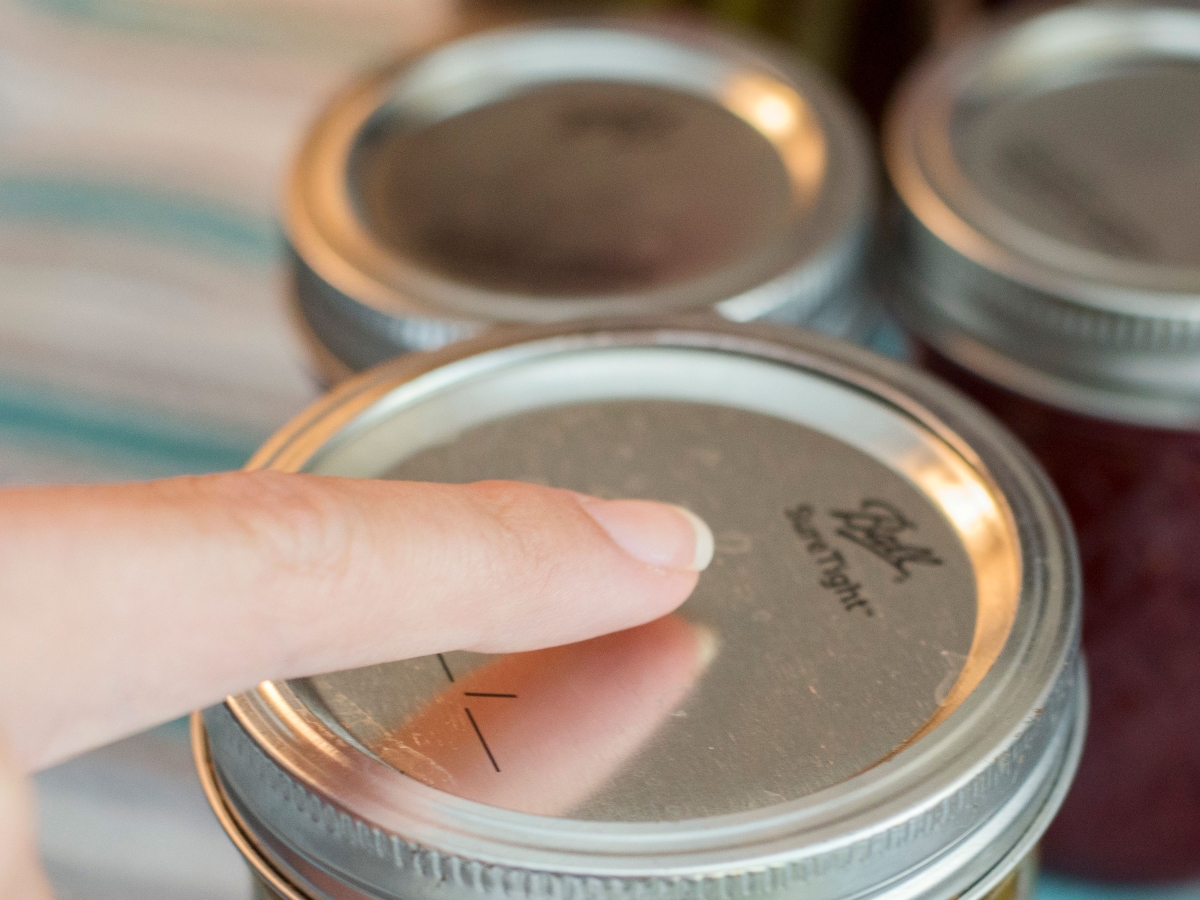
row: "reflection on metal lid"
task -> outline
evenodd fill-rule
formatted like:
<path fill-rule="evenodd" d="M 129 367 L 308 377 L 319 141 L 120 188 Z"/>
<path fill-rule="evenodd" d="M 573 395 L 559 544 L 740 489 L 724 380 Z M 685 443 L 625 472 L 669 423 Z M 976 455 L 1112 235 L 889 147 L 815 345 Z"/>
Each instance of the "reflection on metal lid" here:
<path fill-rule="evenodd" d="M 970 555 L 937 502 L 864 452 L 772 414 L 685 401 L 632 399 L 580 403 L 528 411 L 471 428 L 451 442 L 416 453 L 388 471 L 388 476 L 420 481 L 465 482 L 494 478 L 545 482 L 595 494 L 649 496 L 686 503 L 716 527 L 720 552 L 675 626 L 662 624 L 567 650 L 542 651 L 494 661 L 463 654 L 314 679 L 307 685 L 330 717 L 391 764 L 451 793 L 521 811 L 616 821 L 662 821 L 738 812 L 793 800 L 844 780 L 890 754 L 938 710 L 967 660 L 976 626 L 976 584 Z M 979 561 L 995 594 L 986 613 L 1011 619 L 1016 589 L 1015 547 Z M 896 427 L 888 437 L 911 454 L 907 467 L 929 466 L 967 494 L 979 484 Z M 971 524 L 983 541 L 1004 547 L 1010 538 L 1003 515 L 987 497 L 973 503 Z M 464 708 L 472 708 L 506 777 L 475 779 L 490 763 L 468 728 Z M 613 365 L 669 371 L 667 361 L 613 354 Z M 469 691 L 516 692 L 516 703 L 472 702 Z M 556 760 L 568 782 L 566 795 L 544 796 Z M 405 758 L 415 746 L 429 762 L 420 775 L 409 771 Z M 788 391 L 799 400 L 804 383 L 784 379 L 766 389 Z M 854 395 L 824 397 L 809 389 L 806 402 L 854 402 Z M 752 367 L 738 361 L 721 375 L 755 377 Z M 443 733 L 457 735 L 443 760 L 435 749 L 449 740 Z M 716 653 L 705 667 L 697 662 L 707 647 Z M 771 472 L 769 478 L 745 478 L 749 472 Z M 321 470 L 342 471 L 330 461 Z"/>
<path fill-rule="evenodd" d="M 957 361 L 1011 388 L 1054 403 L 1106 416 L 1169 425 L 1200 423 L 1200 164 L 1200 10 L 1193 8 L 1086 4 L 1037 16 L 977 37 L 917 69 L 901 90 L 887 128 L 887 165 L 907 209 L 899 245 L 909 318 L 924 337 Z"/>
<path fill-rule="evenodd" d="M 673 615 L 643 627 L 567 647 L 495 657 L 459 652 L 263 686 L 204 716 L 221 807 L 276 865 L 303 879 L 307 867 L 350 872 L 416 897 L 435 889 L 469 896 L 472 875 L 430 876 L 420 853 L 546 875 L 545 896 L 556 896 L 558 872 L 614 879 L 663 878 L 663 897 L 684 896 L 673 878 L 737 879 L 752 869 L 771 879 L 803 878 L 819 897 L 851 896 L 896 877 L 925 879 L 945 898 L 985 884 L 1036 840 L 1070 777 L 1081 734 L 1077 588 L 1072 544 L 1055 501 L 1024 457 L 989 419 L 918 374 L 824 339 L 763 328 L 665 327 L 648 323 L 541 330 L 454 345 L 433 358 L 404 359 L 363 376 L 263 449 L 256 466 L 348 476 L 463 482 L 495 477 L 540 482 L 606 496 L 645 496 L 685 504 L 714 527 L 717 554 L 692 597 Z M 322 803 L 401 841 L 402 867 L 377 874 L 348 827 L 321 824 Z M 869 847 L 874 865 L 846 869 Z"/>
<path fill-rule="evenodd" d="M 736 321 L 769 316 L 846 333 L 863 325 L 862 280 L 875 211 L 874 171 L 863 127 L 841 92 L 805 64 L 708 31 L 638 21 L 531 25 L 462 37 L 372 75 L 351 87 L 318 120 L 296 162 L 287 197 L 285 221 L 298 266 L 298 307 L 314 336 L 352 369 L 414 347 L 446 342 L 499 322 L 549 322 L 603 315 L 642 315 L 711 308 Z"/>

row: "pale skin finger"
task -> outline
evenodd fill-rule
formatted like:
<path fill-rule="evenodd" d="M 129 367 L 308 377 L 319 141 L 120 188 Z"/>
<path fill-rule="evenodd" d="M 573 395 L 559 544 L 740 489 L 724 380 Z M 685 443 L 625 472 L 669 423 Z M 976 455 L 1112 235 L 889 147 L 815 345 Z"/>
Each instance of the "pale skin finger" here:
<path fill-rule="evenodd" d="M 0 745 L 0 897 L 16 900 L 51 900 L 51 893 L 39 865 L 34 834 L 30 786 L 20 775 L 10 759 L 6 757 L 4 748 Z"/>
<path fill-rule="evenodd" d="M 659 618 L 683 601 L 695 585 L 696 526 L 676 508 L 648 502 L 582 500 L 569 492 L 499 481 L 460 486 L 355 480 L 259 472 L 140 484 L 0 492 L 0 594 L 6 627 L 0 635 L 0 729 L 18 766 L 30 771 L 263 681 L 451 650 L 518 651 L 580 640 Z"/>
<path fill-rule="evenodd" d="M 712 554 L 712 537 L 703 523 L 676 507 L 643 501 L 603 501 L 553 489 L 503 482 L 459 486 L 352 480 L 262 472 L 180 479 L 137 485 L 11 490 L 0 493 L 0 749 L 0 843 L 0 886 L 5 897 L 40 900 L 51 896 L 37 865 L 23 774 L 269 679 L 285 678 L 456 649 L 507 653 L 577 641 L 658 619 L 685 600 Z"/>

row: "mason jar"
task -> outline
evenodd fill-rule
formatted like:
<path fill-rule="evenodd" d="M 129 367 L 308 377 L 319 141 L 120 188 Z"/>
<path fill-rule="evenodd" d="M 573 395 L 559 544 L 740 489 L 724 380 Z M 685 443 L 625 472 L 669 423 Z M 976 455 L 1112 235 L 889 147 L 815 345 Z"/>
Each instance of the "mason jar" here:
<path fill-rule="evenodd" d="M 1123 879 L 1183 878 L 1200 876 L 1200 460 L 1200 8 L 1083 4 L 992 27 L 917 66 L 899 90 L 886 125 L 886 161 L 901 204 L 895 259 L 898 310 L 922 345 L 923 363 L 982 402 L 1023 440 L 1056 482 L 1077 529 L 1085 584 L 1084 644 L 1088 655 L 1093 701 L 1090 737 L 1074 789 L 1043 846 L 1053 867 L 1087 876 Z"/>
<path fill-rule="evenodd" d="M 1051 487 L 1018 443 L 977 406 L 919 372 L 817 334 L 773 326 L 640 319 L 501 331 L 380 366 L 349 382 L 276 436 L 251 463 L 251 468 L 441 482 L 517 479 L 613 497 L 645 497 L 686 505 L 707 520 L 715 534 L 715 559 L 678 612 L 641 627 L 565 647 L 498 656 L 459 652 L 263 685 L 194 717 L 194 744 L 201 777 L 217 815 L 272 900 L 468 900 L 485 896 L 556 900 L 705 900 L 709 898 L 1007 900 L 1030 897 L 1036 845 L 1071 781 L 1083 738 L 1086 698 L 1079 644 L 1079 581 L 1071 528 Z"/>
<path fill-rule="evenodd" d="M 766 46 L 698 26 L 633 17 L 627 19 L 538 21 L 463 35 L 373 72 L 348 87 L 316 120 L 294 162 L 284 200 L 283 221 L 292 253 L 295 319 L 311 346 L 320 376 L 331 382 L 408 350 L 432 348 L 503 323 L 551 323 L 598 316 L 663 315 L 708 310 L 730 320 L 770 319 L 863 339 L 876 322 L 869 273 L 876 215 L 877 174 L 864 123 L 847 96 L 815 67 Z"/>

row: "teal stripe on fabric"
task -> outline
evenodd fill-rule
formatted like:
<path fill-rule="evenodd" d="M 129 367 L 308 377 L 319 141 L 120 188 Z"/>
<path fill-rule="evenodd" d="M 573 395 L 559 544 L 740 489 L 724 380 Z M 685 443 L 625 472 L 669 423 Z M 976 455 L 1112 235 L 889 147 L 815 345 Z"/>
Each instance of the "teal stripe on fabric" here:
<path fill-rule="evenodd" d="M 184 39 L 237 48 L 273 49 L 323 58 L 359 62 L 371 54 L 386 50 L 388 34 L 368 33 L 364 27 L 340 26 L 336 15 L 306 15 L 287 10 L 258 10 L 236 6 L 224 9 L 189 8 L 150 1 L 130 0 L 25 0 L 26 6 L 41 13 L 71 19 L 96 27 L 160 38 Z M 397 23 L 396 38 L 404 39 L 403 21 Z"/>
<path fill-rule="evenodd" d="M 269 435 L 265 433 L 234 434 L 137 412 L 108 408 L 54 392 L 23 388 L 9 384 L 0 384 L 0 433 L 30 443 L 63 447 L 74 453 L 92 454 L 119 462 L 120 470 L 144 473 L 141 477 L 155 477 L 167 474 L 197 474 L 239 469 Z"/>
<path fill-rule="evenodd" d="M 1200 900 L 1200 882 L 1156 885 L 1141 885 L 1107 884 L 1091 882 L 1044 873 L 1038 878 L 1034 900 Z"/>
<path fill-rule="evenodd" d="M 275 262 L 281 246 L 278 227 L 272 219 L 256 217 L 194 198 L 132 186 L 62 178 L 29 178 L 0 176 L 0 218 L 51 222 L 127 233 L 212 254 L 227 260 L 257 263 Z"/>
<path fill-rule="evenodd" d="M 260 46 L 283 43 L 260 23 L 224 16 L 200 9 L 182 9 L 163 3 L 113 2 L 109 0 L 26 0 L 28 6 L 57 15 L 116 30 L 162 36 L 199 38 L 224 44 Z"/>

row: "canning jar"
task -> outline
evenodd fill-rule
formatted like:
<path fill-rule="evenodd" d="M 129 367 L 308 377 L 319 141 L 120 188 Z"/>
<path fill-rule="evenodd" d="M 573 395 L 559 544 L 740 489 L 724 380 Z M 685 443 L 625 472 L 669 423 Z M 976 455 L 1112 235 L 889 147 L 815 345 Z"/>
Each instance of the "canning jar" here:
<path fill-rule="evenodd" d="M 1036 844 L 1069 784 L 1082 742 L 1086 702 L 1080 654 L 1077 562 L 1067 519 L 1047 482 L 1017 443 L 981 409 L 927 376 L 820 335 L 780 327 L 640 320 L 498 332 L 390 362 L 353 379 L 268 443 L 250 465 L 274 470 L 447 482 L 503 477 L 606 495 L 647 497 L 687 505 L 712 525 L 716 556 L 678 612 L 639 628 L 560 648 L 498 656 L 457 652 L 261 686 L 193 718 L 197 762 L 215 811 L 270 896 L 298 900 L 466 900 L 487 895 L 545 900 L 703 900 L 707 898 L 1003 900 L 1029 897 Z"/>
<path fill-rule="evenodd" d="M 632 18 L 595 21 L 558 20 L 495 28 L 454 38 L 367 75 L 347 88 L 315 121 L 294 163 L 284 200 L 284 224 L 292 253 L 296 318 L 314 352 L 320 376 L 331 382 L 407 350 L 431 348 L 503 323 L 546 323 L 600 316 L 658 315 L 709 310 L 734 321 L 768 318 L 854 338 L 866 336 L 876 309 L 868 278 L 876 215 L 877 174 L 865 127 L 848 97 L 815 67 L 757 43 L 693 25 Z"/>
<path fill-rule="evenodd" d="M 897 95 L 886 129 L 886 159 L 901 205 L 895 260 L 898 309 L 920 341 L 924 363 L 987 405 L 1031 448 L 1060 490 L 1077 529 L 1084 575 L 1084 634 L 1093 696 L 1092 719 L 1079 777 L 1044 845 L 1045 858 L 1056 868 L 1092 877 L 1138 880 L 1200 876 L 1200 471 L 1200 8 L 1082 4 L 986 30 L 916 67 Z"/>

